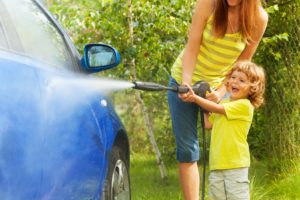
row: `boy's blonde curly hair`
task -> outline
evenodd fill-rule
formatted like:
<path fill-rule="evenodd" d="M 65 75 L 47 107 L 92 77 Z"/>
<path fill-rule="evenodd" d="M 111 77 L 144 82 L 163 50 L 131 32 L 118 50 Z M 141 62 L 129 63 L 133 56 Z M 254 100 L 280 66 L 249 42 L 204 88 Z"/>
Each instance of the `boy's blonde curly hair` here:
<path fill-rule="evenodd" d="M 248 78 L 250 82 L 250 93 L 248 98 L 253 106 L 256 108 L 260 107 L 264 102 L 265 81 L 265 73 L 263 68 L 259 66 L 258 67 L 255 63 L 248 61 L 242 61 L 235 63 L 235 64 L 231 70 L 230 70 L 226 76 L 226 80 L 225 84 L 227 88 L 228 86 L 228 81 L 234 71 L 243 72 Z"/>

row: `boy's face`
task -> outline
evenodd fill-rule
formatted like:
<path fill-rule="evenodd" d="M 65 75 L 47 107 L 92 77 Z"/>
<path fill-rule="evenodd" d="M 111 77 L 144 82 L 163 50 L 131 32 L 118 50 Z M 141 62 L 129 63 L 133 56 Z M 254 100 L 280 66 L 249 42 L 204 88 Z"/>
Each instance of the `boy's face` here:
<path fill-rule="evenodd" d="M 250 82 L 248 78 L 245 73 L 237 71 L 234 71 L 231 76 L 228 83 L 229 88 L 228 86 L 229 91 L 231 94 L 231 99 L 234 100 L 240 99 L 244 99 L 248 98 L 250 90 Z"/>

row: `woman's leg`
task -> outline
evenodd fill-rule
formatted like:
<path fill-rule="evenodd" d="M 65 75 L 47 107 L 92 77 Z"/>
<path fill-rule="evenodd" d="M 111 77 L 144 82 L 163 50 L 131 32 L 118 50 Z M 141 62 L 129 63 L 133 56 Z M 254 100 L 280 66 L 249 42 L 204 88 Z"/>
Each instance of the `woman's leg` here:
<path fill-rule="evenodd" d="M 179 173 L 180 181 L 184 197 L 185 200 L 198 200 L 199 198 L 199 186 L 200 182 L 198 168 L 197 162 L 192 162 L 194 163 L 179 163 Z"/>

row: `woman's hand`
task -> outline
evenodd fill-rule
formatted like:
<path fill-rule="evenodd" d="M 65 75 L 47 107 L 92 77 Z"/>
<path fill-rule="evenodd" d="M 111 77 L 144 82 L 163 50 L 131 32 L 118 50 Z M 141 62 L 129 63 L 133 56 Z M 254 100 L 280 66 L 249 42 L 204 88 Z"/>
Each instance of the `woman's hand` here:
<path fill-rule="evenodd" d="M 217 90 L 213 90 L 208 94 L 206 95 L 206 99 L 207 99 L 216 103 L 219 103 L 226 93 L 227 90 L 224 82 Z"/>
<path fill-rule="evenodd" d="M 178 94 L 179 98 L 186 102 L 194 102 L 196 97 L 196 95 L 190 85 L 186 83 L 183 83 L 182 86 L 188 87 L 189 91 L 186 93 L 180 93 Z"/>
<path fill-rule="evenodd" d="M 214 90 L 213 89 L 210 93 L 206 94 L 206 99 L 207 99 L 216 103 L 218 103 L 221 99 L 222 97 L 221 92 Z"/>

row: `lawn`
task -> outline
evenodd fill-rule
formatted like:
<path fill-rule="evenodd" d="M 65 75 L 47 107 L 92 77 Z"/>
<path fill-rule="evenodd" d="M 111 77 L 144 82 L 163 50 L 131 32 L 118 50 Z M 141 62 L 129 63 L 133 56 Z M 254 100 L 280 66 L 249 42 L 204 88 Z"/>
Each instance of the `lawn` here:
<path fill-rule="evenodd" d="M 161 179 L 159 169 L 156 163 L 155 157 L 151 155 L 137 154 L 131 154 L 131 180 L 132 200 L 183 200 L 182 196 L 177 173 L 177 164 L 175 163 L 167 166 L 168 177 L 165 181 Z M 253 161 L 250 173 L 251 189 L 251 200 L 300 200 L 300 164 L 296 164 L 292 169 L 287 170 L 281 174 L 273 174 L 267 171 L 266 162 Z"/>
<path fill-rule="evenodd" d="M 172 167 L 167 167 L 168 177 L 165 181 L 161 179 L 159 169 L 156 163 L 155 157 L 147 155 L 137 154 L 133 154 L 135 155 L 131 155 L 131 164 L 130 168 L 131 180 L 132 200 L 182 200 L 181 194 L 180 187 L 177 174 L 177 165 L 171 166 Z"/>

